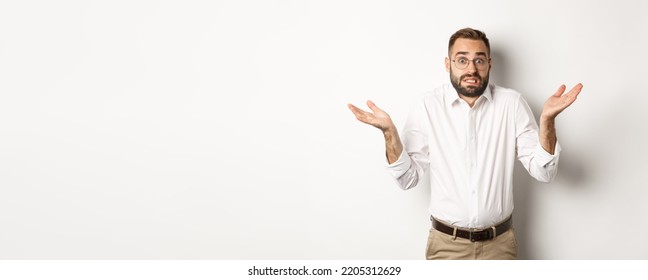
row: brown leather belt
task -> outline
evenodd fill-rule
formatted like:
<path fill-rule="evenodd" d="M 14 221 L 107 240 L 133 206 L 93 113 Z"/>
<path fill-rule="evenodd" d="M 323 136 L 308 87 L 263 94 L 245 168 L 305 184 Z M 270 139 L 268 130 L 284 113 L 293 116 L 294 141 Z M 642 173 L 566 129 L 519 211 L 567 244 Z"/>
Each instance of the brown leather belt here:
<path fill-rule="evenodd" d="M 473 242 L 479 241 L 490 240 L 503 233 L 510 229 L 512 225 L 512 215 L 507 220 L 493 227 L 481 230 L 475 231 L 464 230 L 457 228 L 449 226 L 431 217 L 432 222 L 432 226 L 437 230 L 441 232 L 449 235 L 458 237 L 468 239 Z"/>

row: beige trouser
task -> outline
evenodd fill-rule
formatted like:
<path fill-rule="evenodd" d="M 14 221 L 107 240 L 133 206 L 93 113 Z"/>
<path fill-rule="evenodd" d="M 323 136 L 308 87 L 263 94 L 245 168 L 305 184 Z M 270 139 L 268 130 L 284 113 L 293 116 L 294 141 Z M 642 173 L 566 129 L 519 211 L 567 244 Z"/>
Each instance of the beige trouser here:
<path fill-rule="evenodd" d="M 440 232 L 432 228 L 429 235 L 426 253 L 426 259 L 431 260 L 452 260 L 456 259 L 471 260 L 485 260 L 490 259 L 509 260 L 517 258 L 517 243 L 513 228 L 512 228 L 491 240 L 472 242 L 470 240 L 459 237 L 455 238 L 451 235 Z"/>

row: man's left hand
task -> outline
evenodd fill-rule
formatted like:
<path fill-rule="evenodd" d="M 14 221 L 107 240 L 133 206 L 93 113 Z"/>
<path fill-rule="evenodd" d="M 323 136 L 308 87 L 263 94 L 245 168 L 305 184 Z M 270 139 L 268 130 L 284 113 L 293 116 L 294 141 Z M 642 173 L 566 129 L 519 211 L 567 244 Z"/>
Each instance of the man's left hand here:
<path fill-rule="evenodd" d="M 583 86 L 581 83 L 579 83 L 571 89 L 568 93 L 564 94 L 566 87 L 565 85 L 561 85 L 557 91 L 545 102 L 541 116 L 541 118 L 555 119 L 555 117 L 574 102 L 579 94 Z"/>

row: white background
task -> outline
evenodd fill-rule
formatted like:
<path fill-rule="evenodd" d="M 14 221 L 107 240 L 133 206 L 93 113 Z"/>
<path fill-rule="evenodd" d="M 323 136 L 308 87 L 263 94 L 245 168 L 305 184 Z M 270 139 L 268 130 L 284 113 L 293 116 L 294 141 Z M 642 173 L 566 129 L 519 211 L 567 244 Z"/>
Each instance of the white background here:
<path fill-rule="evenodd" d="M 559 173 L 552 185 L 535 182 L 519 165 L 515 177 L 515 223 L 522 259 L 648 259 L 647 191 L 646 76 L 648 42 L 646 2 L 640 1 L 507 1 L 2 1 L 0 7 L 0 259 L 423 259 L 429 223 L 427 209 L 429 190 L 425 183 L 403 193 L 385 170 L 384 145 L 380 131 L 357 122 L 345 104 L 363 105 L 368 98 L 389 112 L 400 128 L 418 94 L 449 81 L 443 65 L 449 35 L 466 25 L 486 31 L 491 41 L 493 64 L 490 81 L 522 92 L 537 116 L 545 99 L 563 83 L 570 87 L 581 81 L 585 86 L 577 102 L 557 119 L 558 138 L 563 148 Z"/>

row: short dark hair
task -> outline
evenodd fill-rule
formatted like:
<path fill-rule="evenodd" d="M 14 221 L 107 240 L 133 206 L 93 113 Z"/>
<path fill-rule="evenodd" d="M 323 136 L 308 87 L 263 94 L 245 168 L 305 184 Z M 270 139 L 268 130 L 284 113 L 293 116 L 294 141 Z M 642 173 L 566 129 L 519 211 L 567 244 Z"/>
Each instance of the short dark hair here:
<path fill-rule="evenodd" d="M 449 39 L 448 52 L 449 53 L 456 40 L 460 38 L 476 40 L 480 40 L 484 42 L 486 46 L 488 51 L 488 55 L 490 56 L 490 46 L 489 41 L 484 32 L 471 28 L 464 28 L 455 32 Z"/>

